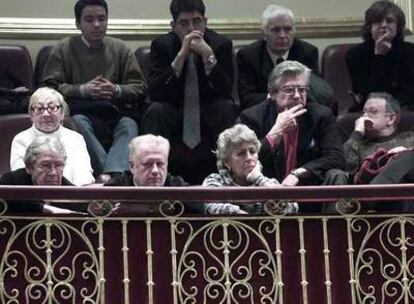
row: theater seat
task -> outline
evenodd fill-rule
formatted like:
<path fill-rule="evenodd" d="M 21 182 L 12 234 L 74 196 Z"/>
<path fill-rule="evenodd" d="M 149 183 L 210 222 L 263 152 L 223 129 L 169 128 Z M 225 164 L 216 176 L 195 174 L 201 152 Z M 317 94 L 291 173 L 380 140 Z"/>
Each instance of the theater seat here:
<path fill-rule="evenodd" d="M 10 73 L 26 87 L 33 90 L 33 70 L 31 58 L 29 52 L 25 46 L 17 45 L 0 45 L 0 70 L 8 71 Z"/>
<path fill-rule="evenodd" d="M 351 82 L 345 61 L 345 55 L 348 49 L 356 44 L 337 44 L 326 47 L 322 55 L 322 76 L 332 87 L 334 91 L 334 97 L 338 106 L 338 115 L 340 115 L 347 112 L 349 108 L 353 105 L 353 100 L 349 92 L 352 88 Z"/>
<path fill-rule="evenodd" d="M 148 46 L 142 46 L 138 48 L 137 48 L 135 52 L 135 55 L 137 60 L 143 76 L 146 82 L 148 79 L 149 68 L 150 54 L 150 47 Z"/>
<path fill-rule="evenodd" d="M 36 88 L 38 88 L 42 79 L 43 73 L 44 70 L 50 53 L 53 47 L 52 45 L 46 45 L 41 48 L 38 53 L 36 59 L 34 73 L 34 84 Z"/>
<path fill-rule="evenodd" d="M 2 136 L 2 143 L 0 146 L 0 176 L 6 172 L 10 171 L 9 162 L 10 164 L 10 155 L 11 143 L 15 135 L 20 132 L 27 128 L 29 128 L 32 124 L 29 114 L 12 114 L 8 115 L 0 115 L 0 128 Z"/>

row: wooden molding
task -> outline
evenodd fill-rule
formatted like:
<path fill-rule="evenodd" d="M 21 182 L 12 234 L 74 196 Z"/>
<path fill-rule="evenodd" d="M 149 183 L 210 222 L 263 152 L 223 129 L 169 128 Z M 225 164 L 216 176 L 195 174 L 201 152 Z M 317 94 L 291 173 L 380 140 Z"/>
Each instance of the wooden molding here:
<path fill-rule="evenodd" d="M 29 39 L 54 40 L 78 33 L 73 19 L 41 18 L 0 18 L 0 38 L 15 39 Z M 362 18 L 346 17 L 338 19 L 318 18 L 298 18 L 296 23 L 297 37 L 308 38 L 345 37 L 356 37 L 360 36 L 360 29 L 362 25 Z M 170 30 L 169 20 L 165 19 L 110 19 L 107 34 L 127 40 L 151 40 L 155 37 L 165 33 Z M 209 19 L 209 27 L 233 39 L 247 40 L 256 39 L 260 36 L 260 20 L 256 19 Z"/>

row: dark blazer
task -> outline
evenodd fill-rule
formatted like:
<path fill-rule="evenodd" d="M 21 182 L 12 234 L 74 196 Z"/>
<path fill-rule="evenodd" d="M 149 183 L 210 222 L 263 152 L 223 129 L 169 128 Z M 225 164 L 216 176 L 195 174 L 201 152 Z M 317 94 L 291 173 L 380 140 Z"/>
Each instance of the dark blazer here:
<path fill-rule="evenodd" d="M 266 47 L 266 41 L 260 39 L 244 47 L 239 51 L 237 56 L 239 73 L 238 86 L 241 110 L 242 110 L 259 103 L 266 99 L 267 93 L 267 79 L 274 66 Z M 295 39 L 288 56 L 288 60 L 295 60 L 300 62 L 308 67 L 318 74 L 318 49 L 314 46 L 306 42 L 299 39 Z"/>
<path fill-rule="evenodd" d="M 390 52 L 386 56 L 374 55 L 374 42 L 367 41 L 350 48 L 346 54 L 345 60 L 351 79 L 354 93 L 360 94 L 362 98 L 362 104 L 354 106 L 353 110 L 361 110 L 369 93 L 374 92 L 387 92 L 393 95 L 400 103 L 404 107 L 414 111 L 414 44 L 406 42 L 395 42 Z"/>
<path fill-rule="evenodd" d="M 26 169 L 22 168 L 17 170 L 4 173 L 0 178 L 0 185 L 20 185 L 33 186 L 32 176 L 27 173 Z M 8 211 L 11 212 L 26 212 L 24 213 L 43 212 L 43 202 L 39 201 L 32 201 L 20 201 L 19 202 L 11 201 L 8 204 Z M 62 184 L 67 186 L 69 185 L 73 186 L 73 184 L 63 177 Z M 70 207 L 70 204 L 65 204 L 64 207 L 66 208 Z M 77 211 L 85 211 L 78 208 L 76 208 Z M 77 205 L 81 205 L 79 204 L 72 204 L 72 206 Z M 55 206 L 63 206 L 58 204 Z"/>
<path fill-rule="evenodd" d="M 163 102 L 167 102 L 178 107 L 182 107 L 184 100 L 185 76 L 186 66 L 184 66 L 182 72 L 177 78 L 171 65 L 181 47 L 181 41 L 173 31 L 157 38 L 152 41 L 150 58 L 148 84 L 149 96 L 152 101 Z M 196 56 L 196 64 L 198 72 L 198 78 L 200 102 L 206 104 L 221 99 L 232 99 L 232 93 L 233 72 L 232 53 L 232 44 L 231 40 L 211 30 L 206 29 L 204 36 L 205 41 L 209 44 L 216 56 L 217 62 L 210 74 L 206 76 L 203 63 L 200 56 Z"/>
<path fill-rule="evenodd" d="M 104 185 L 106 186 L 135 186 L 133 181 L 133 177 L 132 172 L 128 170 L 123 173 L 122 175 L 112 178 L 109 182 Z M 165 182 L 164 187 L 184 187 L 190 185 L 180 176 L 173 176 L 170 174 L 168 174 Z M 194 202 L 188 203 L 184 203 L 186 212 L 191 213 L 202 213 L 203 209 L 203 204 Z M 142 213 L 151 213 L 145 210 L 145 206 L 142 210 L 146 211 Z"/>
<path fill-rule="evenodd" d="M 135 186 L 133 180 L 133 176 L 131 172 L 132 171 L 127 170 L 121 175 L 117 176 L 113 178 L 107 183 L 103 186 Z M 188 186 L 189 184 L 185 182 L 181 176 L 173 176 L 169 174 L 168 173 L 164 186 L 167 187 L 177 187 Z"/>
<path fill-rule="evenodd" d="M 308 112 L 298 118 L 299 130 L 299 134 L 297 150 L 297 167 L 302 167 L 308 170 L 313 176 L 312 183 L 322 183 L 325 177 L 325 173 L 330 169 L 336 168 L 341 169 L 345 169 L 345 161 L 344 150 L 338 138 L 334 114 L 325 106 L 315 103 L 308 103 L 306 107 Z M 263 165 L 263 173 L 265 176 L 274 177 L 281 181 L 283 180 L 285 167 L 283 139 L 278 146 L 273 151 L 265 137 L 274 124 L 278 114 L 276 110 L 275 102 L 269 99 L 242 112 L 239 120 L 254 130 L 258 138 L 262 139 L 262 146 L 260 152 L 260 159 Z"/>

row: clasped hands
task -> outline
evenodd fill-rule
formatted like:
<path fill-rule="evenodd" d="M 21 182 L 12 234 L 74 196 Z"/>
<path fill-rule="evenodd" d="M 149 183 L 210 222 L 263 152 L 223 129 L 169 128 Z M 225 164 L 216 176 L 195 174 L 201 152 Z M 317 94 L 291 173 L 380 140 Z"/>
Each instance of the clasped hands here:
<path fill-rule="evenodd" d="M 109 100 L 115 97 L 116 93 L 116 85 L 101 75 L 98 75 L 93 79 L 86 83 L 83 87 L 85 94 L 93 99 L 100 100 Z"/>

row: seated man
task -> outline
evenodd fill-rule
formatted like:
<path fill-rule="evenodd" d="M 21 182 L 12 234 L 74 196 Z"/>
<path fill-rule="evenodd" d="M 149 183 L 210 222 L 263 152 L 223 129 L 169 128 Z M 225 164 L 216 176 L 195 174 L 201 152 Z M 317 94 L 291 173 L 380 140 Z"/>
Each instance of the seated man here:
<path fill-rule="evenodd" d="M 398 124 L 400 120 L 401 111 L 399 102 L 394 97 L 387 93 L 370 93 L 367 100 L 364 105 L 363 114 L 355 122 L 354 131 L 344 145 L 346 158 L 346 172 L 338 170 L 331 174 L 331 178 L 344 184 L 386 184 L 412 182 L 412 172 L 414 169 L 414 152 L 409 149 L 414 149 L 414 132 L 410 131 L 402 132 L 398 131 Z M 374 172 L 374 165 L 369 163 L 366 157 L 370 157 L 379 150 L 394 154 L 386 164 L 381 172 Z M 387 210 L 408 209 L 400 203 L 387 204 L 373 203 L 364 203 L 363 209 Z M 327 203 L 324 207 L 324 213 L 331 213 L 335 212 L 335 205 Z M 366 164 L 361 168 L 362 163 Z M 364 170 L 368 167 L 372 169 Z"/>
<path fill-rule="evenodd" d="M 344 151 L 338 137 L 335 118 L 330 109 L 317 103 L 307 103 L 307 92 L 311 70 L 297 61 L 284 61 L 275 67 L 269 77 L 268 86 L 269 99 L 242 112 L 240 118 L 241 122 L 253 129 L 262 142 L 259 156 L 263 166 L 263 175 L 270 177 L 274 177 L 281 181 L 283 185 L 290 186 L 329 183 L 326 173 L 333 168 L 343 169 L 345 165 Z"/>
<path fill-rule="evenodd" d="M 149 187 L 179 187 L 189 185 L 179 176 L 173 176 L 168 173 L 168 160 L 170 149 L 169 141 L 161 136 L 157 136 L 150 134 L 146 134 L 132 139 L 128 147 L 128 154 L 129 170 L 125 171 L 122 175 L 113 178 L 104 186 L 126 186 Z M 123 203 L 118 209 L 118 211 L 124 212 L 149 212 L 154 211 L 153 206 L 133 204 L 127 204 Z M 188 207 L 189 211 L 200 211 L 200 208 L 193 204 Z"/>
<path fill-rule="evenodd" d="M 402 132 L 397 131 L 401 113 L 399 102 L 387 93 L 371 93 L 368 97 L 363 109 L 363 115 L 355 121 L 355 127 L 353 132 L 350 137 L 344 145 L 346 157 L 346 171 L 353 177 L 359 169 L 362 162 L 367 156 L 381 149 L 388 151 L 388 153 L 398 153 L 414 148 L 414 132 L 410 131 Z M 372 176 L 373 179 L 381 180 L 381 183 L 396 183 L 400 180 L 399 176 L 403 177 L 410 169 L 406 163 L 401 163 L 401 167 L 394 171 L 393 177 L 387 182 L 384 177 L 376 176 Z M 391 161 L 396 161 L 398 157 Z M 375 180 L 370 182 L 377 183 Z"/>
<path fill-rule="evenodd" d="M 61 92 L 67 100 L 75 122 L 79 126 L 79 130 L 85 138 L 95 174 L 98 176 L 97 180 L 101 182 L 109 180 L 111 174 L 124 171 L 127 167 L 127 147 L 129 140 L 136 136 L 138 131 L 136 121 L 124 115 L 133 115 L 133 111 L 145 96 L 145 89 L 135 56 L 122 41 L 106 36 L 108 17 L 108 7 L 105 0 L 78 0 L 75 5 L 76 27 L 81 30 L 82 35 L 65 38 L 54 47 L 47 62 L 43 76 L 43 85 L 54 87 Z M 109 152 L 104 147 L 103 142 L 110 143 Z"/>
<path fill-rule="evenodd" d="M 267 7 L 263 13 L 261 26 L 263 37 L 241 49 L 238 53 L 238 58 L 239 78 L 238 85 L 241 111 L 242 110 L 260 103 L 267 98 L 267 79 L 274 66 L 284 60 L 293 60 L 298 61 L 310 68 L 313 72 L 318 73 L 318 49 L 314 46 L 306 42 L 295 37 L 295 23 L 294 16 L 291 10 L 284 7 L 271 4 Z"/>
<path fill-rule="evenodd" d="M 4 174 L 0 177 L 0 185 L 20 185 L 49 186 L 72 185 L 68 180 L 63 177 L 63 172 L 66 160 L 66 153 L 64 148 L 60 141 L 57 137 L 39 136 L 34 139 L 27 149 L 24 158 L 25 168 L 18 169 Z M 67 213 L 69 210 L 49 206 L 44 206 L 44 202 L 34 201 L 20 201 L 17 203 L 8 205 L 8 211 L 13 212 L 25 212 L 29 213 L 36 212 L 42 212 L 45 207 L 45 211 L 54 211 Z M 78 205 L 73 208 L 79 210 Z"/>
<path fill-rule="evenodd" d="M 193 184 L 200 184 L 206 175 L 214 171 L 214 159 L 210 153 L 220 132 L 233 124 L 236 118 L 236 107 L 232 97 L 233 66 L 232 61 L 232 42 L 227 38 L 207 28 L 207 20 L 204 3 L 200 0 L 173 0 L 169 6 L 174 21 L 171 21 L 172 31 L 153 40 L 151 47 L 148 84 L 149 90 L 149 96 L 152 102 L 143 118 L 142 127 L 145 133 L 159 134 L 167 138 L 172 142 L 182 142 L 186 145 L 190 161 L 180 166 L 176 170 Z"/>

